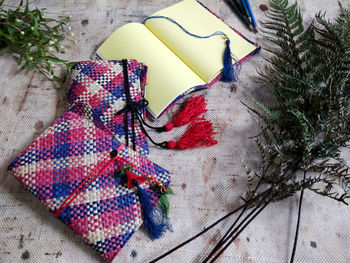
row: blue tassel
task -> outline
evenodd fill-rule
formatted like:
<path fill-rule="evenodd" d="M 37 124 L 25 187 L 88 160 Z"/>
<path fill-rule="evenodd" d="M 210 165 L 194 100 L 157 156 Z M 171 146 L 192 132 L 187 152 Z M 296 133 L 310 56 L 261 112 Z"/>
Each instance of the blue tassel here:
<path fill-rule="evenodd" d="M 227 38 L 226 43 L 226 47 L 224 52 L 223 63 L 224 65 L 222 73 L 222 81 L 227 82 L 231 82 L 235 80 L 236 80 L 234 72 L 234 68 L 233 68 L 231 52 L 230 47 L 230 42 L 229 38 Z"/>
<path fill-rule="evenodd" d="M 218 36 L 218 35 L 227 37 L 226 38 L 226 47 L 224 52 L 223 63 L 224 65 L 222 73 L 222 78 L 221 80 L 225 82 L 229 82 L 236 81 L 237 79 L 237 72 L 234 72 L 234 68 L 232 63 L 232 59 L 231 52 L 229 45 L 230 45 L 230 41 L 226 34 L 225 33 L 221 31 L 217 31 L 209 35 L 207 35 L 203 36 L 191 33 L 180 24 L 178 22 L 171 18 L 166 16 L 151 16 L 144 19 L 143 24 L 148 20 L 151 19 L 166 19 L 178 26 L 179 28 L 189 35 L 194 37 L 203 39 L 210 38 L 214 36 Z"/>
<path fill-rule="evenodd" d="M 133 180 L 134 185 L 137 187 L 140 200 L 142 209 L 143 223 L 150 235 L 153 240 L 162 237 L 166 230 L 171 230 L 170 223 L 168 217 L 164 213 L 161 207 L 157 205 L 153 207 L 150 196 L 147 194 L 146 190 L 139 186 L 138 182 L 135 180 Z"/>

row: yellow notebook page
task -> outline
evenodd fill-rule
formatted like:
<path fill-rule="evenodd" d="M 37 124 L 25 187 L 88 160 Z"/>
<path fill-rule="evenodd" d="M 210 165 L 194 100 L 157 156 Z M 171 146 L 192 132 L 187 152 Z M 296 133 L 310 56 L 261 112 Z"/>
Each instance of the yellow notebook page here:
<path fill-rule="evenodd" d="M 191 87 L 205 84 L 203 80 L 199 77 L 146 28 L 143 24 L 131 23 L 123 26 L 116 30 L 101 46 L 97 51 L 105 60 L 135 59 L 148 65 L 146 93 L 146 98 L 149 103 L 149 107 L 155 118 L 179 95 Z"/>
<path fill-rule="evenodd" d="M 193 70 L 206 82 L 210 81 L 218 75 L 222 71 L 223 65 L 223 55 L 226 44 L 223 36 L 214 36 L 208 39 L 202 39 L 191 36 L 186 33 L 173 23 L 163 18 L 154 18 L 146 21 L 145 26 L 164 43 Z M 229 36 L 231 42 L 230 47 L 232 53 L 238 61 L 253 51 L 256 47 L 231 30 L 226 24 L 216 17 L 194 0 L 186 0 L 155 13 L 151 16 L 166 16 L 172 18 L 190 32 L 197 35 L 209 35 L 217 31 L 221 31 L 225 33 Z"/>

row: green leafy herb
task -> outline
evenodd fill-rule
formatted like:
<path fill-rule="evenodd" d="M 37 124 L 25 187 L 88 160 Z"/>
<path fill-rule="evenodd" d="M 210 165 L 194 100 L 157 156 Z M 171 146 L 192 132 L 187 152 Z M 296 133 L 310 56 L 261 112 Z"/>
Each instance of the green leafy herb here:
<path fill-rule="evenodd" d="M 68 69 L 72 66 L 72 63 L 59 58 L 54 54 L 57 52 L 66 52 L 65 47 L 60 43 L 66 39 L 67 35 L 73 36 L 68 23 L 70 17 L 65 17 L 61 19 L 45 18 L 44 9 L 39 9 L 29 10 L 28 0 L 24 6 L 22 0 L 16 9 L 5 9 L 3 5 L 4 1 L 0 1 L 0 55 L 9 52 L 13 54 L 17 57 L 22 70 L 27 69 L 36 69 L 44 75 L 48 79 L 59 84 L 65 81 Z M 67 69 L 63 78 L 56 75 L 54 69 L 56 65 L 64 65 Z M 70 40 L 75 43 L 75 40 Z"/>
<path fill-rule="evenodd" d="M 164 193 L 161 195 L 159 200 L 158 203 L 162 209 L 165 215 L 168 216 L 169 212 L 169 200 L 168 195 L 173 195 L 174 193 L 172 189 L 168 186 L 166 188 L 166 192 L 162 192 Z"/>
<path fill-rule="evenodd" d="M 124 165 L 126 166 L 122 166 L 118 172 L 116 172 L 116 177 L 119 177 L 123 179 L 124 180 L 128 179 L 127 178 L 126 172 L 127 170 L 130 171 L 134 168 L 129 164 Z"/>
<path fill-rule="evenodd" d="M 255 102 L 255 107 L 247 106 L 252 114 L 257 116 L 261 132 L 255 139 L 261 155 L 261 163 L 256 175 L 262 183 L 272 187 L 271 198 L 275 201 L 291 196 L 301 189 L 307 189 L 347 204 L 347 200 L 350 196 L 350 180 L 349 167 L 345 160 L 340 155 L 342 148 L 349 145 L 350 132 L 350 12 L 340 5 L 341 15 L 334 21 L 328 21 L 322 13 L 317 14 L 314 21 L 308 27 L 304 28 L 302 16 L 296 2 L 290 6 L 287 0 L 271 0 L 269 10 L 266 14 L 268 20 L 261 23 L 264 39 L 269 42 L 269 48 L 264 48 L 272 55 L 266 59 L 268 65 L 263 70 L 259 70 L 259 82 L 267 91 L 271 93 L 275 103 L 271 105 L 266 105 L 261 102 Z M 251 196 L 253 186 L 250 178 L 250 185 L 247 196 Z M 298 175 L 306 173 L 305 180 Z"/>

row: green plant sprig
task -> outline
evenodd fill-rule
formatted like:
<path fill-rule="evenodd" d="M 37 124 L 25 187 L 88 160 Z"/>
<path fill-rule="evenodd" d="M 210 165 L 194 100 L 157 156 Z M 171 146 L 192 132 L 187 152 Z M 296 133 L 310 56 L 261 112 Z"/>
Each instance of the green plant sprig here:
<path fill-rule="evenodd" d="M 341 13 L 335 21 L 328 21 L 323 14 L 319 13 L 311 25 L 304 29 L 302 16 L 296 2 L 290 5 L 288 0 L 270 0 L 269 10 L 266 14 L 267 20 L 262 22 L 260 31 L 268 44 L 264 48 L 270 55 L 266 60 L 266 67 L 260 70 L 258 81 L 266 92 L 271 94 L 272 103 L 268 105 L 254 99 L 250 105 L 243 103 L 257 120 L 261 131 L 254 138 L 260 153 L 261 161 L 257 168 L 243 164 L 248 178 L 248 186 L 246 197 L 242 197 L 245 204 L 233 210 L 196 234 L 152 261 L 157 262 L 202 235 L 233 214 L 240 212 L 221 239 L 216 244 L 210 253 L 206 253 L 206 257 L 202 262 L 216 262 L 222 254 L 238 237 L 247 226 L 273 201 L 277 202 L 301 191 L 296 232 L 290 263 L 294 262 L 298 236 L 303 190 L 307 189 L 346 204 L 350 198 L 350 172 L 349 165 L 340 155 L 342 149 L 349 146 L 350 135 L 350 11 L 340 6 Z"/>
<path fill-rule="evenodd" d="M 65 53 L 66 49 L 62 44 L 64 40 L 69 40 L 76 44 L 76 40 L 68 39 L 74 35 L 70 30 L 71 29 L 69 25 L 70 17 L 65 15 L 62 19 L 46 18 L 44 13 L 45 9 L 40 9 L 36 8 L 31 11 L 27 0 L 25 6 L 22 0 L 17 8 L 13 9 L 5 9 L 3 4 L 4 0 L 0 2 L 0 55 L 9 52 L 18 56 L 18 62 L 21 70 L 29 69 L 31 70 L 36 69 L 48 79 L 59 85 L 64 82 L 71 63 L 66 60 L 61 59 L 56 56 L 57 52 Z M 60 77 L 55 74 L 55 66 L 64 65 L 66 69 L 64 76 Z"/>
<path fill-rule="evenodd" d="M 288 0 L 270 0 L 270 7 L 266 15 L 268 19 L 262 23 L 261 31 L 264 38 L 269 44 L 265 50 L 272 55 L 266 58 L 267 64 L 266 68 L 259 70 L 259 82 L 261 86 L 271 93 L 274 100 L 274 105 L 266 105 L 261 102 L 255 101 L 255 107 L 246 105 L 251 113 L 257 117 L 261 132 L 255 139 L 261 155 L 261 161 L 258 172 L 254 173 L 266 185 L 273 187 L 274 191 L 273 201 L 277 201 L 293 195 L 302 189 L 308 189 L 316 193 L 347 204 L 350 197 L 350 170 L 348 164 L 340 156 L 341 149 L 349 144 L 350 136 L 350 12 L 340 5 L 341 14 L 334 22 L 326 19 L 324 14 L 318 13 L 310 26 L 304 28 L 303 20 L 297 3 L 290 5 Z M 252 181 L 252 169 L 248 169 L 249 187 L 246 195 L 249 196 L 254 185 Z M 299 164 L 293 170 L 293 176 L 286 178 L 286 173 L 297 159 Z M 305 172 L 307 176 L 303 180 L 298 175 Z"/>

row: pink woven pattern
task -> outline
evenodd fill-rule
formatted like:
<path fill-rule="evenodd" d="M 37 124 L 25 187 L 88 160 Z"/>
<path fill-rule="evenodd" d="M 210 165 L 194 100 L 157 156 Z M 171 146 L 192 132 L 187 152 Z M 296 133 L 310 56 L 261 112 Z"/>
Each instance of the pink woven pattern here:
<path fill-rule="evenodd" d="M 142 213 L 136 189 L 127 187 L 120 177 L 116 176 L 121 167 L 128 163 L 137 168 L 132 171 L 140 176 L 151 175 L 166 186 L 170 183 L 170 173 L 137 152 L 126 146 L 107 128 L 109 120 L 100 124 L 96 119 L 94 110 L 98 109 L 92 101 L 87 104 L 86 100 L 92 97 L 86 93 L 81 95 L 85 100 L 78 100 L 39 137 L 28 146 L 11 164 L 8 169 L 24 187 L 33 193 L 53 214 L 75 190 L 81 185 L 104 160 L 109 160 L 111 151 L 119 148 L 117 158 L 100 172 L 97 177 L 60 213 L 58 217 L 77 234 L 83 238 L 103 259 L 110 262 L 118 253 L 134 232 L 138 229 L 142 222 Z M 147 181 L 140 186 L 148 191 L 154 205 L 160 198 Z M 102 89 L 98 89 L 98 98 L 102 98 L 107 93 Z M 96 81 L 87 80 L 92 86 Z M 134 98 L 138 96 L 137 92 L 133 94 Z M 105 111 L 103 116 L 110 114 Z"/>
<path fill-rule="evenodd" d="M 85 103 L 91 113 L 91 117 L 98 126 L 103 126 L 116 136 L 120 141 L 125 143 L 125 139 L 124 114 L 117 115 L 117 112 L 126 106 L 126 101 L 123 72 L 123 67 L 121 61 L 83 61 L 76 64 L 72 69 L 70 75 L 70 81 L 67 99 L 70 106 L 78 102 Z M 128 72 L 130 93 L 132 101 L 137 102 L 143 99 L 144 92 L 146 81 L 147 66 L 139 63 L 135 60 L 128 60 L 127 68 Z M 145 156 L 149 154 L 147 138 L 137 123 L 135 123 L 135 142 L 136 150 Z M 131 124 L 131 118 L 129 118 L 129 139 L 132 135 Z M 144 113 L 144 109 L 139 109 L 140 114 Z"/>

